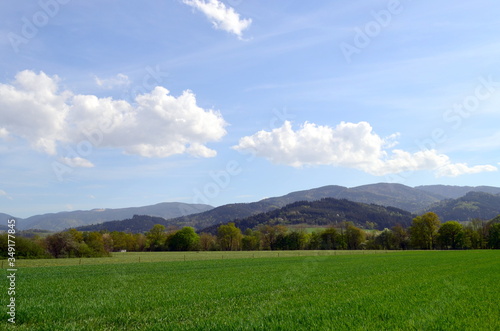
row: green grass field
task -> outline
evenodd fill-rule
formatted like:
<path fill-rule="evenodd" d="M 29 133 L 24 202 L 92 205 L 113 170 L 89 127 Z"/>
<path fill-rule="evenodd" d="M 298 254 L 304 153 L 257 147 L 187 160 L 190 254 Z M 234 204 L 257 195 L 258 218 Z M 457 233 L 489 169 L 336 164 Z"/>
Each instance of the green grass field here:
<path fill-rule="evenodd" d="M 19 265 L 16 282 L 17 322 L 15 328 L 7 325 L 5 313 L 0 329 L 25 330 L 500 330 L 500 251 L 480 251 L 414 251 L 373 254 L 359 254 L 319 255 L 285 257 L 287 252 L 283 252 L 279 259 L 276 255 L 250 257 L 251 252 L 224 253 L 212 252 L 212 258 L 145 263 L 146 256 L 167 259 L 168 253 L 142 253 L 141 263 L 135 261 L 140 256 L 129 253 L 116 257 L 90 264 L 92 259 L 82 259 L 82 266 L 73 258 L 77 265 L 27 267 L 30 262 L 32 266 L 39 265 L 40 261 L 22 261 L 26 266 Z M 7 283 L 5 275 L 2 281 L 2 308 L 7 304 Z M 266 254 L 278 252 L 255 252 Z"/>

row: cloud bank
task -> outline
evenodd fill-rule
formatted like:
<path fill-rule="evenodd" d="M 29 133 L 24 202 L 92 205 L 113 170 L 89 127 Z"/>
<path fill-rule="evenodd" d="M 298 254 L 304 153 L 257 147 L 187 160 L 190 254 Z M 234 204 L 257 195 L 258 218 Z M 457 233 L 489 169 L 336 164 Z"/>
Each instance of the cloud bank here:
<path fill-rule="evenodd" d="M 243 31 L 251 25 L 252 21 L 251 19 L 240 19 L 240 15 L 231 7 L 227 7 L 221 2 L 217 0 L 183 0 L 183 3 L 192 7 L 202 12 L 210 21 L 213 25 L 215 29 L 219 29 L 237 35 L 241 40 Z"/>
<path fill-rule="evenodd" d="M 338 166 L 357 169 L 373 175 L 379 176 L 410 171 L 428 170 L 432 171 L 438 176 L 447 176 L 451 177 L 488 171 L 497 171 L 496 167 L 489 165 L 480 165 L 471 167 L 463 163 L 452 163 L 449 157 L 443 154 L 438 154 L 436 150 L 423 150 L 413 153 L 398 149 L 388 150 L 397 144 L 396 140 L 398 133 L 383 139 L 374 132 L 370 124 L 366 122 L 352 123 L 343 122 L 335 127 L 323 126 L 307 122 L 302 125 L 299 129 L 294 131 L 290 122 L 286 121 L 282 127 L 267 131 L 260 131 L 251 136 L 243 137 L 233 149 L 250 152 L 267 159 L 273 163 L 298 167 L 320 165 Z"/>
<path fill-rule="evenodd" d="M 134 104 L 121 100 L 115 100 L 111 98 L 99 98 L 93 95 L 80 95 L 67 91 L 59 91 L 59 80 L 57 76 L 50 77 L 42 72 L 38 74 L 27 70 L 17 74 L 12 84 L 0 84 L 0 138 L 9 136 L 25 139 L 36 150 L 52 155 L 58 155 L 58 146 L 76 144 L 88 140 L 96 147 L 108 147 L 121 149 L 126 153 L 149 157 L 166 157 L 176 154 L 188 154 L 198 157 L 213 157 L 217 152 L 207 147 L 206 143 L 220 140 L 226 133 L 225 127 L 227 124 L 220 113 L 216 111 L 203 109 L 197 105 L 195 96 L 192 91 L 187 90 L 177 97 L 172 96 L 168 90 L 163 87 L 156 87 L 149 93 L 137 96 Z M 68 157 L 61 159 L 64 163 L 80 167 L 93 167 L 92 163 L 82 158 Z"/>

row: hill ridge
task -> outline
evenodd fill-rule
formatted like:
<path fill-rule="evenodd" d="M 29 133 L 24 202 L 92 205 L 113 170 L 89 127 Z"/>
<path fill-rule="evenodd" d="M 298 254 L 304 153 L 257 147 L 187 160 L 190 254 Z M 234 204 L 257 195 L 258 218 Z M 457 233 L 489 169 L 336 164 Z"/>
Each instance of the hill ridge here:
<path fill-rule="evenodd" d="M 346 199 L 326 198 L 313 201 L 297 201 L 287 205 L 282 208 L 240 219 L 233 220 L 235 226 L 244 231 L 248 229 L 253 229 L 258 226 L 266 224 L 271 225 L 296 225 L 300 224 L 329 226 L 338 224 L 344 222 L 351 222 L 358 226 L 362 227 L 368 222 L 373 222 L 375 228 L 381 230 L 385 228 L 390 228 L 398 224 L 406 227 L 409 226 L 414 216 L 409 212 L 393 207 L 386 207 L 374 204 L 369 204 L 350 201 Z M 216 234 L 219 224 L 216 224 L 199 231 Z"/>

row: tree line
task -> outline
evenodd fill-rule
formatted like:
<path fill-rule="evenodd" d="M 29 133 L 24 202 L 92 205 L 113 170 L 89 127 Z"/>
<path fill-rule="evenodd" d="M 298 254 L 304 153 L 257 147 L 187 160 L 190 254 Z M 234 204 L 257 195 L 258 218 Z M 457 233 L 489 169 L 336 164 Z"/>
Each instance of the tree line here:
<path fill-rule="evenodd" d="M 217 234 L 203 233 L 198 234 L 193 227 L 185 227 L 181 229 L 167 228 L 163 225 L 157 224 L 144 234 L 135 234 L 115 231 L 81 232 L 74 229 L 49 235 L 44 238 L 37 236 L 30 238 L 16 237 L 16 257 L 21 258 L 51 258 L 92 257 L 109 256 L 112 251 L 181 251 L 294 250 L 357 250 L 361 249 L 380 250 L 433 249 L 500 249 L 500 216 L 490 221 L 474 220 L 465 225 L 455 221 L 441 222 L 435 213 L 430 212 L 414 218 L 411 225 L 407 229 L 400 225 L 382 231 L 364 230 L 349 222 L 343 222 L 334 226 L 309 233 L 302 229 L 289 229 L 283 225 L 260 225 L 253 229 L 247 229 L 243 232 L 233 223 L 220 225 L 217 229 Z M 0 236 L 0 258 L 7 258 L 7 233 Z"/>

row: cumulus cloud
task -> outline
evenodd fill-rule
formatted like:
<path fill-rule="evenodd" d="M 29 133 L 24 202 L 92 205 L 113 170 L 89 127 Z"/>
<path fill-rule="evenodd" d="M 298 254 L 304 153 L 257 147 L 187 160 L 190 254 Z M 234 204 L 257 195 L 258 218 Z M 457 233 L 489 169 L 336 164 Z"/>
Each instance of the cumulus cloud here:
<path fill-rule="evenodd" d="M 0 128 L 9 133 L 24 138 L 30 142 L 35 149 L 52 155 L 56 155 L 56 141 L 66 141 L 67 138 L 64 133 L 65 129 L 65 119 L 69 110 L 69 106 L 65 103 L 70 95 L 66 92 L 57 93 L 58 88 L 57 84 L 59 80 L 57 76 L 49 77 L 42 72 L 38 75 L 30 71 L 24 71 L 17 74 L 13 85 L 4 84 L 0 84 Z"/>
<path fill-rule="evenodd" d="M 131 84 L 128 76 L 124 74 L 120 73 L 113 77 L 104 79 L 97 76 L 94 77 L 97 85 L 105 89 L 112 89 L 118 87 L 125 87 Z"/>
<path fill-rule="evenodd" d="M 226 7 L 221 1 L 215 0 L 183 0 L 183 3 L 192 7 L 202 12 L 211 22 L 216 29 L 223 30 L 236 35 L 241 39 L 242 37 L 242 32 L 250 26 L 252 21 L 251 19 L 240 19 L 240 15 L 231 7 Z"/>
<path fill-rule="evenodd" d="M 260 131 L 253 135 L 241 138 L 238 145 L 232 147 L 237 150 L 253 152 L 256 156 L 265 158 L 276 164 L 282 164 L 297 167 L 313 165 L 326 165 L 339 166 L 358 169 L 373 175 L 380 176 L 408 171 L 429 170 L 434 171 L 437 176 L 456 176 L 487 171 L 497 171 L 496 167 L 488 165 L 470 167 L 465 164 L 453 164 L 447 155 L 439 154 L 434 150 L 424 150 L 414 153 L 410 153 L 400 149 L 387 150 L 398 144 L 395 140 L 400 134 L 394 134 L 384 139 L 375 133 L 368 122 L 351 123 L 342 122 L 335 127 L 323 126 L 307 122 L 298 129 L 294 131 L 290 122 L 286 121 L 282 127 L 267 131 Z"/>
<path fill-rule="evenodd" d="M 136 97 L 134 105 L 122 100 L 115 100 L 111 98 L 99 98 L 93 95 L 77 95 L 69 91 L 59 91 L 57 76 L 51 77 L 42 72 L 38 74 L 31 71 L 24 71 L 17 74 L 13 84 L 0 84 L 0 135 L 9 135 L 25 139 L 37 150 L 52 155 L 57 155 L 57 146 L 83 143 L 92 144 L 91 148 L 104 147 L 118 148 L 129 154 L 134 154 L 149 157 L 167 157 L 172 155 L 185 153 L 200 157 L 213 157 L 217 153 L 204 145 L 210 142 L 220 140 L 226 133 L 226 123 L 219 112 L 197 106 L 195 94 L 187 89 L 178 97 L 172 96 L 168 90 L 162 87 L 157 87 L 150 92 Z M 64 163 L 80 167 L 90 167 L 93 163 L 80 157 L 85 155 L 63 155 L 67 159 L 62 159 Z"/>

